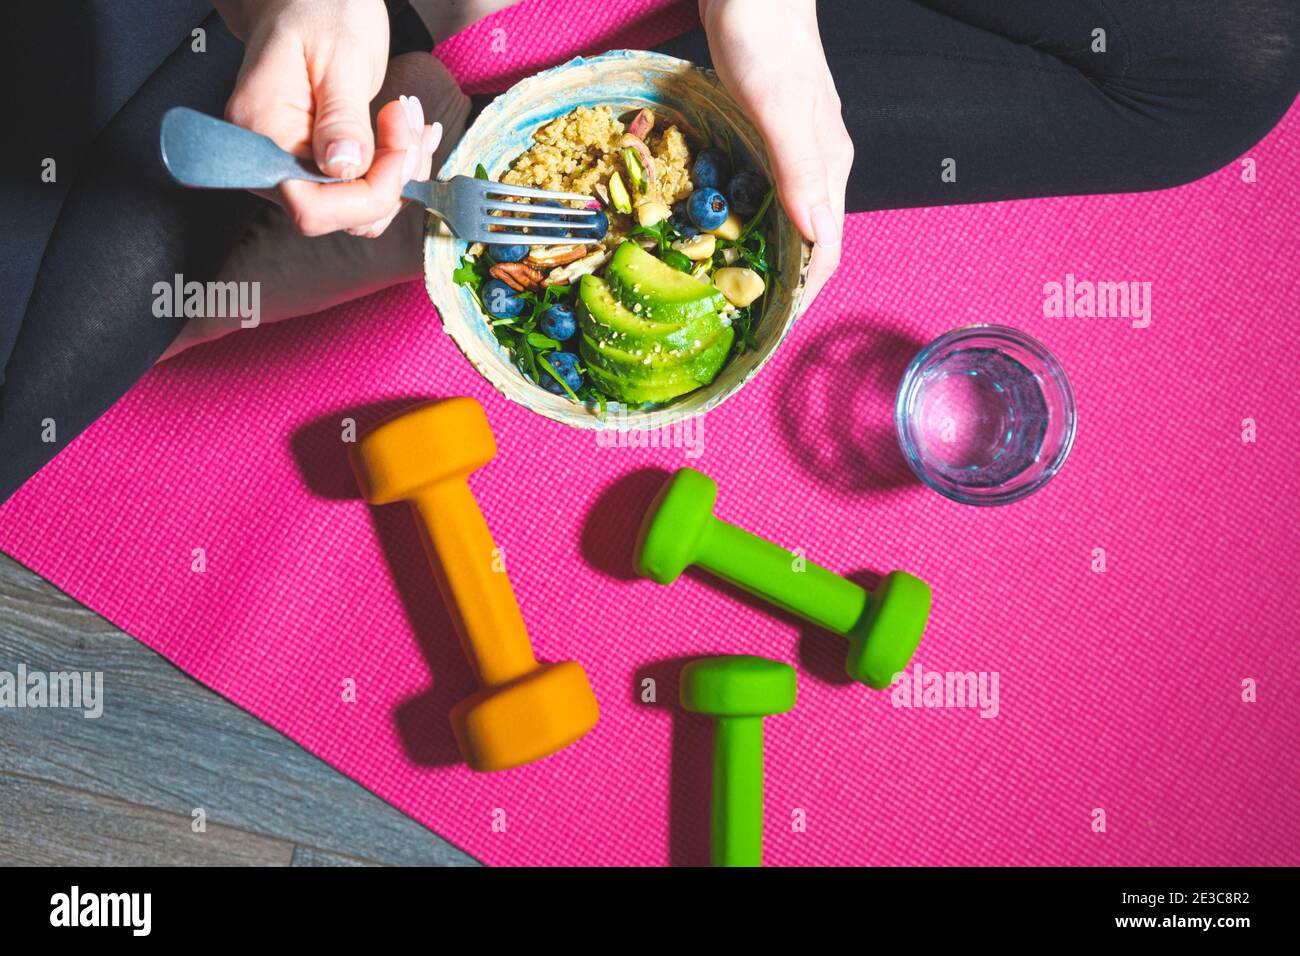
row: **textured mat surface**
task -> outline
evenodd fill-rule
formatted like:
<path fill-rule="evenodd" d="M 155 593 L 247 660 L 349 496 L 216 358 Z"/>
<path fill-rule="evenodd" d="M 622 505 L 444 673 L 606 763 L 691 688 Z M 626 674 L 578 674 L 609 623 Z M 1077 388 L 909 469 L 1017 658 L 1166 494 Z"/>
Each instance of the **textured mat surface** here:
<path fill-rule="evenodd" d="M 860 215 L 849 223 L 844 267 L 766 371 L 704 424 L 701 449 L 607 447 L 500 400 L 457 352 L 417 283 L 320 316 L 229 338 L 154 371 L 0 510 L 0 547 L 199 678 L 481 859 L 493 864 L 702 862 L 707 853 L 709 725 L 673 709 L 681 658 L 746 650 L 798 663 L 800 701 L 794 712 L 768 720 L 768 860 L 781 864 L 1300 863 L 1297 655 L 1300 542 L 1296 393 L 1300 123 L 1295 111 L 1255 150 L 1259 181 L 1245 184 L 1233 165 L 1194 185 L 1163 193 Z M 340 436 L 345 416 L 363 423 L 408 400 L 459 393 L 482 400 L 500 441 L 500 456 L 471 481 L 505 556 L 540 658 L 582 660 L 602 701 L 603 721 L 585 740 L 539 765 L 483 777 L 459 767 L 445 714 L 471 682 L 403 508 L 372 511 L 356 499 Z M 902 708 L 843 680 L 840 639 L 799 627 L 697 577 L 664 589 L 630 579 L 629 554 L 637 517 L 665 470 L 689 464 L 713 474 L 722 485 L 719 513 L 846 573 L 908 568 L 935 585 L 936 612 L 917 659 L 927 671 L 997 674 L 996 717 L 968 708 Z M 898 374 L 923 341 L 971 320 L 1022 326 L 1054 349 L 1072 377 L 1081 411 L 1078 443 L 1064 471 L 1041 493 L 1006 509 L 974 510 L 945 501 L 911 481 L 891 440 L 889 408 Z M 544 4 L 525 3 L 448 42 L 440 52 L 473 89 L 602 45 L 650 45 L 688 25 L 691 5 L 590 4 L 556 30 Z M 1043 318 L 1043 285 L 1066 278 L 1152 282 L 1152 324 L 1137 330 L 1126 319 Z M 651 11 L 640 25 L 615 29 L 630 7 Z M 1244 418 L 1256 420 L 1258 441 L 1242 442 Z M 1256 684 L 1258 702 L 1242 701 L 1245 680 Z"/>

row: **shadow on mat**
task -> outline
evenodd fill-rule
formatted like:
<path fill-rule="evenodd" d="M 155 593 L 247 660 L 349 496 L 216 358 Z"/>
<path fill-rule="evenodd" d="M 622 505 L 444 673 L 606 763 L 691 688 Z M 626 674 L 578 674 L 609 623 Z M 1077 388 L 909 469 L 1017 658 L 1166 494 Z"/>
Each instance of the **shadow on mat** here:
<path fill-rule="evenodd" d="M 791 456 L 808 475 L 840 492 L 855 495 L 921 485 L 906 465 L 895 436 L 893 411 L 896 389 L 909 362 L 924 346 L 923 342 L 895 332 L 881 329 L 866 320 L 843 320 L 826 328 L 802 347 L 785 369 L 776 395 L 781 432 Z"/>
<path fill-rule="evenodd" d="M 667 711 L 672 722 L 669 823 L 669 857 L 672 866 L 706 866 L 710 865 L 712 768 L 714 721 L 711 717 L 686 711 L 679 705 L 679 675 L 684 665 L 704 654 L 661 659 L 644 665 L 638 669 L 633 686 L 633 700 L 636 705 Z M 643 682 L 652 678 L 655 688 L 655 701 L 642 701 Z"/>
<path fill-rule="evenodd" d="M 426 396 L 405 396 L 337 410 L 302 427 L 291 436 L 291 449 L 308 489 L 323 499 L 355 501 L 358 508 L 368 508 L 400 600 L 432 676 L 431 688 L 399 704 L 393 716 L 410 760 L 422 766 L 443 766 L 463 763 L 448 717 L 453 705 L 478 689 L 477 681 L 468 664 L 424 553 L 420 530 L 406 501 L 372 508 L 364 502 L 349 460 L 350 443 L 343 441 L 344 418 L 354 419 L 356 436 L 361 436 L 383 419 L 406 408 L 431 400 Z M 387 635 L 373 635 L 375 641 L 390 639 Z"/>
<path fill-rule="evenodd" d="M 589 565 L 607 576 L 620 580 L 640 580 L 633 567 L 634 552 L 639 526 L 655 495 L 669 477 L 671 472 L 659 467 L 642 467 L 623 475 L 606 487 L 588 511 L 582 527 L 580 546 L 583 557 Z"/>

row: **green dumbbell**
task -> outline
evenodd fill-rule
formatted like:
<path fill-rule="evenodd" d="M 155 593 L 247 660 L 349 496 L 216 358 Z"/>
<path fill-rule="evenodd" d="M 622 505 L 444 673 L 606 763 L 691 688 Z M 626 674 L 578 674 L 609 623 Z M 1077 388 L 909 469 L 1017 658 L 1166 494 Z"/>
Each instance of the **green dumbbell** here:
<path fill-rule="evenodd" d="M 666 482 L 645 515 L 636 546 L 635 566 L 639 573 L 663 585 L 671 584 L 692 563 L 775 605 L 849 639 L 846 672 L 854 679 L 877 689 L 887 688 L 912 658 L 927 623 L 931 601 L 929 585 L 904 571 L 891 571 L 870 594 L 856 584 L 744 530 L 713 517 L 717 483 L 698 471 L 683 467 Z"/>
<path fill-rule="evenodd" d="M 716 866 L 761 866 L 763 825 L 763 717 L 792 710 L 796 699 L 796 672 L 787 664 L 755 656 L 721 656 L 692 661 L 683 668 L 680 677 L 680 700 L 684 709 L 716 717 L 712 790 L 712 863 Z"/>

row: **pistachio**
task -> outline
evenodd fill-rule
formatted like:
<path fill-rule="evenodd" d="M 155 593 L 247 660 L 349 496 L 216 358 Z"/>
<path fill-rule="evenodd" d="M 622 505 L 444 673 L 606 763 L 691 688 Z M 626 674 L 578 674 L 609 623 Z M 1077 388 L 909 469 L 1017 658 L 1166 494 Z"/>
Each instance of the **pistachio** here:
<path fill-rule="evenodd" d="M 637 206 L 636 213 L 639 224 L 644 227 L 649 227 L 655 225 L 671 216 L 671 209 L 664 203 L 657 200 L 646 200 Z"/>
<path fill-rule="evenodd" d="M 738 308 L 748 306 L 762 295 L 765 289 L 765 283 L 758 273 L 749 268 L 725 267 L 715 273 L 713 279 L 714 284 L 730 303 Z"/>
<path fill-rule="evenodd" d="M 609 192 L 614 208 L 622 212 L 630 214 L 632 210 L 630 195 L 618 171 L 612 173 L 609 182 Z"/>
<path fill-rule="evenodd" d="M 715 236 L 705 233 L 701 233 L 688 239 L 680 239 L 672 243 L 671 247 L 680 252 L 689 259 L 696 261 L 711 259 L 715 251 L 717 241 Z"/>
<path fill-rule="evenodd" d="M 634 183 L 640 178 L 644 179 L 645 183 L 652 185 L 656 182 L 656 174 L 653 156 L 644 141 L 636 136 L 625 133 L 620 141 L 620 145 L 624 150 L 624 158 Z M 640 165 L 639 174 L 633 171 L 634 159 L 626 152 L 630 148 L 635 156 L 635 163 Z"/>
<path fill-rule="evenodd" d="M 655 118 L 653 111 L 644 108 L 639 110 L 637 114 L 627 127 L 627 133 L 644 141 L 649 132 L 653 129 Z"/>
<path fill-rule="evenodd" d="M 623 147 L 621 151 L 628 176 L 628 182 L 635 192 L 644 192 L 647 185 L 647 179 L 640 160 L 636 151 L 630 147 Z"/>
<path fill-rule="evenodd" d="M 708 231 L 718 238 L 734 241 L 739 238 L 742 228 L 742 224 L 734 212 L 731 212 L 721 226 Z"/>

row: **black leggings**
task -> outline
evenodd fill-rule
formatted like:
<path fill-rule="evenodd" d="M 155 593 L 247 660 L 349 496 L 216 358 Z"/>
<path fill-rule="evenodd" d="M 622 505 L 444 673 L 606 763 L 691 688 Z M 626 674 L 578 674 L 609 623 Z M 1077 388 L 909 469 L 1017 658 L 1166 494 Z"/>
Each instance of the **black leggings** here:
<path fill-rule="evenodd" d="M 197 281 L 210 278 L 264 202 L 251 194 L 183 190 L 168 179 L 158 159 L 158 130 L 164 111 L 179 104 L 220 116 L 233 88 L 244 50 L 205 0 L 9 0 L 0 4 L 0 86 L 13 133 L 0 160 L 0 416 L 0 502 L 102 414 L 144 374 L 180 332 L 184 318 L 154 316 L 154 284 L 180 274 Z M 391 13 L 390 54 L 431 49 L 432 40 L 405 0 L 386 0 Z M 44 158 L 56 159 L 54 181 L 41 181 Z M 203 51 L 195 50 L 195 29 L 203 32 Z"/>
<path fill-rule="evenodd" d="M 1300 85 L 1300 0 L 824 0 L 818 5 L 822 36 L 857 153 L 846 197 L 849 212 L 1019 198 L 1158 189 L 1198 179 L 1231 161 L 1259 140 L 1287 110 Z M 104 130 L 92 116 L 84 170 L 59 209 L 57 192 L 32 178 L 55 133 L 20 138 L 33 144 L 21 175 L 4 180 L 7 234 L 16 248 L 0 248 L 0 501 L 6 498 L 145 372 L 179 329 L 179 322 L 153 318 L 151 284 L 178 271 L 196 279 L 234 238 L 254 201 L 177 190 L 152 163 L 158 117 L 178 102 L 218 113 L 233 83 L 240 49 L 209 15 L 209 50 L 202 58 L 189 54 L 189 25 L 210 12 L 201 0 L 151 0 L 172 14 L 183 40 L 179 46 L 73 59 L 74 64 L 103 64 L 106 75 L 81 78 L 95 87 L 96 102 L 119 96 L 123 104 Z M 49 50 L 30 49 L 30 74 L 5 84 L 9 90 L 49 89 L 55 105 L 29 111 L 68 126 L 73 93 L 40 82 L 42 61 L 68 84 L 63 32 L 48 32 Z M 711 62 L 704 34 L 697 30 L 661 48 L 699 63 Z M 160 64 L 141 86 L 117 89 L 126 66 Z M 81 30 L 106 42 L 122 34 L 109 23 Z M 15 28 L 2 32 L 24 46 L 41 32 Z M 57 419 L 58 442 L 44 443 L 41 422 Z M 118 15 L 109 5 L 82 0 L 104 18 Z M 57 21 L 53 8 L 12 3 L 14 10 L 41 10 Z"/>
<path fill-rule="evenodd" d="M 1141 191 L 1171 187 L 1201 178 L 1240 156 L 1277 124 L 1300 90 L 1300 0 L 819 0 L 820 31 L 856 153 L 846 197 L 848 212 L 1053 196 Z M 711 62 L 703 31 L 694 31 L 659 48 L 698 63 Z"/>

